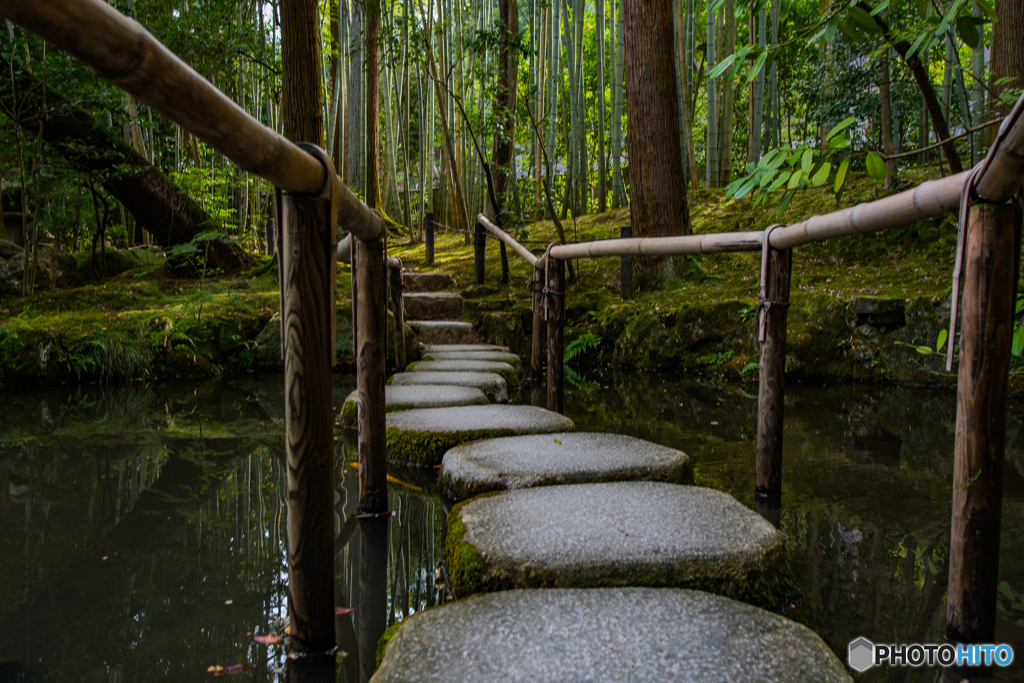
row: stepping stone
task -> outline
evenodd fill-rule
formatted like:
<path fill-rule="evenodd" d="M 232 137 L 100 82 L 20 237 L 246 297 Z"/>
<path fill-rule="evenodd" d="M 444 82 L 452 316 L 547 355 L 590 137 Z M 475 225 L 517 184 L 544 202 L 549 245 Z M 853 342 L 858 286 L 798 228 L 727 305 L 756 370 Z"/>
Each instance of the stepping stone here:
<path fill-rule="evenodd" d="M 517 435 L 571 431 L 575 429 L 574 423 L 563 415 L 537 407 L 518 405 L 489 405 L 446 408 L 418 409 L 393 413 L 387 416 L 387 445 L 388 459 L 399 464 L 433 467 L 439 465 L 446 451 L 461 444 L 481 439 Z"/>
<path fill-rule="evenodd" d="M 507 363 L 518 369 L 522 363 L 521 358 L 516 354 L 508 352 L 498 351 L 434 351 L 430 346 L 431 350 L 424 353 L 422 360 L 475 360 L 494 361 Z"/>
<path fill-rule="evenodd" d="M 454 282 L 450 275 L 442 273 L 428 273 L 408 272 L 403 274 L 403 285 L 405 289 L 411 292 L 427 292 L 454 289 Z"/>
<path fill-rule="evenodd" d="M 692 467 L 688 456 L 683 452 L 625 435 L 605 433 L 572 432 L 554 434 L 519 436 L 485 440 L 456 447 L 444 454 L 438 485 L 446 497 L 457 502 L 486 492 L 554 485 L 643 480 L 685 484 L 693 484 Z"/>
<path fill-rule="evenodd" d="M 424 372 L 428 373 L 447 372 L 484 372 L 500 374 L 510 386 L 518 386 L 519 378 L 516 369 L 508 363 L 493 361 L 471 360 L 442 360 L 440 361 L 419 361 L 409 364 L 406 369 L 407 372 Z"/>
<path fill-rule="evenodd" d="M 394 374 L 387 383 L 394 386 L 405 385 L 452 385 L 468 387 L 474 387 L 482 391 L 494 402 L 503 403 L 508 401 L 508 395 L 507 384 L 501 376 L 495 373 L 479 372 L 407 372 Z"/>
<path fill-rule="evenodd" d="M 641 481 L 540 487 L 494 493 L 460 503 L 450 512 L 446 545 L 446 565 L 456 596 L 515 588 L 552 587 L 658 586 L 700 589 L 775 609 L 785 597 L 791 584 L 782 534 L 764 519 L 727 494 L 710 488 Z"/>
<path fill-rule="evenodd" d="M 447 292 L 430 292 L 426 293 L 412 293 L 403 295 L 404 312 L 407 318 L 411 320 L 445 320 L 459 317 L 463 311 L 463 299 L 459 294 Z"/>
<path fill-rule="evenodd" d="M 420 342 L 424 353 L 433 353 L 437 352 L 441 353 L 486 352 L 509 352 L 508 347 L 488 344 L 477 344 L 473 343 L 459 344 L 429 344 L 425 342 Z"/>
<path fill-rule="evenodd" d="M 486 396 L 480 389 L 454 385 L 387 385 L 385 389 L 385 403 L 387 413 L 416 408 L 426 408 L 489 404 Z M 341 414 L 341 426 L 347 429 L 354 428 L 357 420 L 358 400 L 358 393 L 354 391 L 346 397 Z"/>
<path fill-rule="evenodd" d="M 453 683 L 521 681 L 551 682 L 578 681 L 669 683 L 728 681 L 735 683 L 833 683 L 852 681 L 841 662 L 820 637 L 805 626 L 770 612 L 722 597 L 691 590 L 647 588 L 523 590 L 480 595 L 416 613 L 403 621 L 389 642 L 372 683 L 443 680 Z"/>
<path fill-rule="evenodd" d="M 455 321 L 413 321 L 407 322 L 417 334 L 419 341 L 424 344 L 470 344 L 476 341 L 478 337 L 471 323 Z"/>

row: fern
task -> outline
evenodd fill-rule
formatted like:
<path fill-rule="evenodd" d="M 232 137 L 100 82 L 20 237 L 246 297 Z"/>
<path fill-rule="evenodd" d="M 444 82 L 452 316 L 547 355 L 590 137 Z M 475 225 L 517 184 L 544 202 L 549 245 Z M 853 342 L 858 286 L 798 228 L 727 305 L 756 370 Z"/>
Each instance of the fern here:
<path fill-rule="evenodd" d="M 567 362 L 585 355 L 598 348 L 602 340 L 600 336 L 596 334 L 587 332 L 581 335 L 566 345 L 564 352 L 564 361 Z"/>

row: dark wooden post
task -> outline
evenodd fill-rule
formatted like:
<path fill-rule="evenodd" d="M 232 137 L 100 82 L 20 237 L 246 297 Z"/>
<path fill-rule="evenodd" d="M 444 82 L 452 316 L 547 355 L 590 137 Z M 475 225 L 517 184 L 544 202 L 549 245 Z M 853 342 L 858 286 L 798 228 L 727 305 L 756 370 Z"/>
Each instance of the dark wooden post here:
<path fill-rule="evenodd" d="M 546 346 L 546 332 L 544 316 L 544 293 L 545 277 L 543 271 L 534 269 L 531 282 L 533 307 L 531 350 L 531 404 L 538 407 L 544 406 L 546 402 L 544 390 L 543 359 Z"/>
<path fill-rule="evenodd" d="M 391 306 L 394 320 L 394 341 L 397 371 L 403 371 L 407 363 L 406 355 L 403 292 L 402 267 L 398 266 L 389 268 L 389 277 Z"/>
<path fill-rule="evenodd" d="M 970 208 L 964 243 L 964 269 L 959 367 L 946 639 L 955 643 L 994 643 L 1002 502 L 1001 476 L 1005 445 L 1008 381 L 1021 241 L 1021 213 L 1017 206 L 980 204 Z M 985 674 L 973 667 L 971 677 Z"/>
<path fill-rule="evenodd" d="M 755 498 L 770 521 L 777 521 L 776 514 L 781 495 L 786 327 L 789 299 L 791 268 L 791 251 L 773 249 L 766 244 L 768 250 L 764 299 L 761 303 L 761 340 L 760 359 Z"/>
<path fill-rule="evenodd" d="M 480 285 L 484 284 L 485 276 L 485 248 L 486 244 L 485 229 L 481 223 L 476 223 L 474 233 L 474 281 L 476 285 Z"/>
<path fill-rule="evenodd" d="M 334 533 L 333 504 L 333 390 L 331 320 L 335 313 L 332 269 L 336 224 L 332 217 L 330 197 L 310 195 L 285 195 L 282 204 L 282 242 L 280 254 L 285 392 L 288 527 L 289 611 L 292 636 L 308 651 L 325 651 L 335 644 L 333 605 Z"/>
<path fill-rule="evenodd" d="M 424 265 L 433 265 L 434 261 L 434 225 L 433 214 L 429 212 L 424 215 L 424 228 L 425 254 Z"/>
<path fill-rule="evenodd" d="M 385 426 L 386 286 L 383 241 L 379 238 L 368 243 L 356 238 L 353 242 L 355 246 L 358 288 L 354 305 L 358 322 L 356 351 L 359 410 L 357 420 L 360 497 L 357 509 L 362 514 L 379 514 L 387 511 L 386 450 Z"/>
<path fill-rule="evenodd" d="M 563 380 L 563 362 L 564 358 L 563 339 L 565 283 L 564 272 L 565 266 L 564 262 L 551 258 L 549 253 L 546 263 L 547 283 L 546 287 L 547 317 L 547 409 L 562 414 L 564 407 Z"/>
<path fill-rule="evenodd" d="M 621 295 L 624 300 L 632 299 L 632 256 L 622 256 L 620 268 L 621 286 Z M 632 232 L 630 224 L 620 227 L 620 236 L 623 238 L 632 238 Z"/>
<path fill-rule="evenodd" d="M 277 240 L 276 235 L 276 222 L 274 218 L 268 218 L 265 225 L 265 237 L 266 241 L 267 255 L 273 255 L 275 252 L 275 248 Z"/>
<path fill-rule="evenodd" d="M 506 246 L 505 242 L 499 240 L 502 273 L 501 284 L 507 285 L 509 280 L 509 265 Z"/>
<path fill-rule="evenodd" d="M 359 672 L 359 683 L 368 683 L 376 668 L 376 652 L 380 639 L 388 625 L 388 602 L 387 585 L 389 538 L 389 518 L 359 519 L 360 534 L 359 591 L 358 607 L 355 614 L 357 625 Z"/>

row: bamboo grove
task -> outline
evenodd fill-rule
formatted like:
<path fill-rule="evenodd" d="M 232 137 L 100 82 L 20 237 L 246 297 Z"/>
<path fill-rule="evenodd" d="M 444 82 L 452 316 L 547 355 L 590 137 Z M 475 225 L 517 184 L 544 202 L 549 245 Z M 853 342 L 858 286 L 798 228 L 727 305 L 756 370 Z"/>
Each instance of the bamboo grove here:
<path fill-rule="evenodd" d="M 321 0 L 313 40 L 320 41 L 324 140 L 320 140 L 347 184 L 381 209 L 393 226 L 420 226 L 427 212 L 440 224 L 465 231 L 476 213 L 500 214 L 505 226 L 521 226 L 555 212 L 563 219 L 629 205 L 630 185 L 622 0 L 380 0 L 378 103 L 380 139 L 366 140 L 368 13 L 362 0 Z M 674 72 L 680 151 L 689 188 L 726 188 L 729 195 L 777 205 L 804 187 L 831 184 L 839 195 L 848 172 L 865 170 L 893 187 L 908 166 L 933 165 L 945 172 L 969 166 L 983 155 L 1003 105 L 1020 94 L 1024 9 L 1009 0 L 994 6 L 982 0 L 673 0 Z M 151 234 L 136 227 L 137 212 L 118 191 L 118 180 L 152 166 L 195 203 L 196 228 L 182 234 L 193 241 L 215 227 L 253 251 L 266 249 L 264 225 L 277 209 L 270 185 L 239 172 L 214 151 L 102 81 L 69 58 L 8 23 L 3 28 L 0 98 L 0 169 L 6 227 L 72 251 L 107 241 L 120 245 L 152 241 L 169 247 L 183 236 Z M 111 0 L 259 120 L 281 131 L 281 0 Z M 379 163 L 378 198 L 367 198 L 367 145 L 374 145 Z M 88 137 L 69 124 L 49 135 L 70 111 L 92 132 Z M 94 163 L 113 154 L 116 163 Z"/>

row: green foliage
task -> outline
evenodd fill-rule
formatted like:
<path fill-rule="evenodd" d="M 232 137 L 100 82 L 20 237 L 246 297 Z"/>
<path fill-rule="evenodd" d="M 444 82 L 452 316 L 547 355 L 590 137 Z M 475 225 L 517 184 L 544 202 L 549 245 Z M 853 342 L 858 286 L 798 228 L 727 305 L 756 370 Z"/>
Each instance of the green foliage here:
<path fill-rule="evenodd" d="M 564 351 L 564 361 L 567 362 L 588 354 L 598 348 L 601 342 L 601 336 L 588 332 L 581 335 L 567 344 Z"/>
<path fill-rule="evenodd" d="M 83 374 L 98 376 L 101 381 L 142 379 L 149 376 L 149 370 L 152 359 L 151 351 L 137 330 L 119 328 L 101 331 L 98 335 L 83 342 L 76 353 L 69 354 L 64 360 L 80 380 Z"/>

